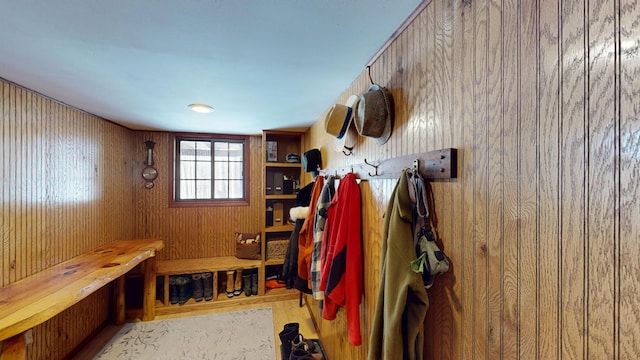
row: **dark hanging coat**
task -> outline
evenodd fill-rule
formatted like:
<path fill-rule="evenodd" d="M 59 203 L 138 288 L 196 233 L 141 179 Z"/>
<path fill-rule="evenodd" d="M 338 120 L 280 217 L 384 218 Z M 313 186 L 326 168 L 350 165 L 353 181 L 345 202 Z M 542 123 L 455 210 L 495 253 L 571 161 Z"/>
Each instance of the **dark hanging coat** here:
<path fill-rule="evenodd" d="M 298 243 L 299 233 L 309 211 L 309 207 L 311 192 L 314 184 L 312 181 L 311 183 L 302 188 L 296 198 L 296 202 L 295 207 L 290 210 L 291 217 L 294 221 L 294 229 L 291 234 L 285 257 L 283 268 L 282 279 L 285 283 L 286 288 L 289 289 L 293 288 L 296 284 L 298 276 L 298 252 L 299 254 Z M 311 294 L 311 289 L 298 289 Z"/>

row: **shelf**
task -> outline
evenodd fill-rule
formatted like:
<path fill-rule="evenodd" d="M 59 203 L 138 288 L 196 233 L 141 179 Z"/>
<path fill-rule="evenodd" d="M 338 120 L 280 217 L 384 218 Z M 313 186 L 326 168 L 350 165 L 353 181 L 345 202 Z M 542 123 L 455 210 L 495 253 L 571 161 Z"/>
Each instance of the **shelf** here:
<path fill-rule="evenodd" d="M 298 162 L 286 162 L 286 155 L 294 153 L 301 155 L 303 151 L 303 141 L 305 136 L 303 132 L 272 130 L 264 130 L 262 134 L 262 149 L 265 156 L 262 159 L 262 194 L 261 198 L 263 219 L 262 224 L 262 234 L 263 240 L 261 244 L 262 263 L 259 275 L 259 293 L 265 296 L 267 292 L 278 297 L 295 297 L 298 292 L 287 290 L 267 290 L 265 284 L 265 273 L 268 266 L 271 271 L 277 266 L 281 266 L 285 263 L 283 258 L 266 258 L 267 252 L 267 243 L 278 240 L 289 240 L 295 226 L 287 222 L 291 208 L 295 206 L 298 194 L 292 193 L 299 187 L 304 175 L 302 164 Z M 281 256 L 282 244 L 272 244 L 269 251 L 272 256 Z M 276 146 L 266 146 L 270 142 L 275 142 Z M 276 188 L 281 193 L 274 193 Z M 274 160 L 270 163 L 267 159 Z"/>
<path fill-rule="evenodd" d="M 251 260 L 239 259 L 234 256 L 229 256 L 225 257 L 202 258 L 194 259 L 168 260 L 161 260 L 157 261 L 157 275 L 170 275 L 189 274 L 210 272 L 228 270 L 246 269 L 253 268 L 258 268 L 261 264 L 261 260 Z"/>
<path fill-rule="evenodd" d="M 265 195 L 265 199 L 268 200 L 294 200 L 297 198 L 297 194 L 275 194 L 273 195 Z"/>
<path fill-rule="evenodd" d="M 292 225 L 283 225 L 281 226 L 274 226 L 266 227 L 265 230 L 266 233 L 283 232 L 293 231 L 294 226 Z"/>
<path fill-rule="evenodd" d="M 265 162 L 265 167 L 277 167 L 296 168 L 301 168 L 301 163 L 296 163 L 276 162 Z"/>
<path fill-rule="evenodd" d="M 266 289 L 265 291 L 265 295 L 271 295 L 271 296 L 275 295 L 279 295 L 290 294 L 297 295 L 298 291 L 294 289 L 288 289 L 285 287 L 281 287 L 283 288 Z"/>
<path fill-rule="evenodd" d="M 284 264 L 284 259 L 268 259 L 270 260 L 265 260 L 265 266 L 280 265 Z"/>

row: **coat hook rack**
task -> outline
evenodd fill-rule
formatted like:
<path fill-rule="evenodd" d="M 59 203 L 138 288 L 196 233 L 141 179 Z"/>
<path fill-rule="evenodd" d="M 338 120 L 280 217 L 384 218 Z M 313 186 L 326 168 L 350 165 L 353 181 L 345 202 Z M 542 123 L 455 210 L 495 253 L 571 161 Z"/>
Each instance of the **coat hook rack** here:
<path fill-rule="evenodd" d="M 374 177 L 379 176 L 378 171 L 378 166 L 380 165 L 375 165 L 368 162 L 366 158 L 364 159 L 364 163 L 374 168 L 374 170 L 375 170 L 373 174 L 370 172 L 368 172 L 368 175 L 372 177 Z"/>
<path fill-rule="evenodd" d="M 423 178 L 431 180 L 442 179 L 450 179 L 457 178 L 457 149 L 453 148 L 447 148 L 438 150 L 387 159 L 378 162 L 378 165 L 374 165 L 364 158 L 364 163 L 349 165 L 338 168 L 329 168 L 320 170 L 320 174 L 324 176 L 335 174 L 336 176 L 345 174 L 349 172 L 353 172 L 362 180 L 373 179 L 397 179 L 405 168 L 409 168 L 419 172 Z M 371 173 L 371 167 L 375 169 Z"/>

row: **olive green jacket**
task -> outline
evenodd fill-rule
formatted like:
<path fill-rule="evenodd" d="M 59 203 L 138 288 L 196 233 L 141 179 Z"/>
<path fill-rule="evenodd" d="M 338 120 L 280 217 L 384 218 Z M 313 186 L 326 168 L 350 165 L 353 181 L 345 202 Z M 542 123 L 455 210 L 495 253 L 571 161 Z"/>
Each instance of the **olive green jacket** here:
<path fill-rule="evenodd" d="M 385 214 L 382 239 L 380 277 L 378 297 L 376 303 L 368 354 L 368 360 L 395 360 L 399 359 L 412 360 L 423 360 L 424 335 L 423 326 L 428 306 L 428 296 L 421 275 L 412 271 L 410 266 L 412 261 L 416 260 L 411 223 L 412 219 L 412 204 L 409 196 L 405 170 L 400 177 L 394 189 Z"/>

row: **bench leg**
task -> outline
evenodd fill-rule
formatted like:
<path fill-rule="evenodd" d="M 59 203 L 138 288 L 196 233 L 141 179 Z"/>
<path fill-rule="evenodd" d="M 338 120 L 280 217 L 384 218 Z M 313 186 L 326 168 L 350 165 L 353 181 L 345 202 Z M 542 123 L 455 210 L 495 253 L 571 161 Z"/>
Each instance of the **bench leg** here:
<path fill-rule="evenodd" d="M 114 283 L 114 324 L 119 325 L 124 324 L 126 319 L 125 298 L 125 283 L 126 279 L 124 274 L 115 280 Z"/>
<path fill-rule="evenodd" d="M 4 342 L 0 343 L 0 360 L 22 360 L 26 359 L 26 342 L 25 337 L 23 332 L 22 334 L 16 335 L 8 339 L 4 340 Z"/>
<path fill-rule="evenodd" d="M 142 321 L 148 321 L 155 319 L 155 308 L 156 286 L 156 257 L 151 257 L 143 262 L 142 266 L 144 274 L 144 282 L 143 305 L 143 314 Z"/>

